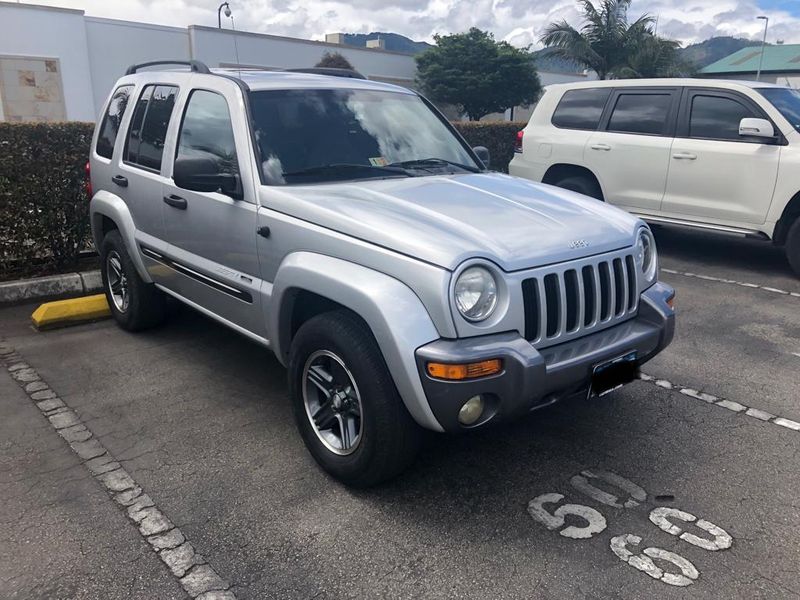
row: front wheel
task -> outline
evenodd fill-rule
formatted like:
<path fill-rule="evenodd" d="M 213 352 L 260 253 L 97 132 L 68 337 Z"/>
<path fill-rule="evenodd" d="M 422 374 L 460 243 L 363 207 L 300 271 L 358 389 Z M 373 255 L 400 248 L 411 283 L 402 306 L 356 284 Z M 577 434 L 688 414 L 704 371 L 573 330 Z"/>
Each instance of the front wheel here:
<path fill-rule="evenodd" d="M 317 315 L 302 325 L 292 341 L 288 367 L 289 385 L 297 426 L 309 451 L 321 467 L 335 478 L 352 487 L 369 487 L 395 477 L 411 463 L 418 452 L 421 436 L 420 428 L 408 413 L 396 389 L 378 346 L 371 333 L 360 319 L 346 311 L 336 311 Z"/>
<path fill-rule="evenodd" d="M 787 235 L 785 249 L 786 255 L 789 263 L 796 275 L 800 278 L 800 217 L 797 217 L 790 228 Z"/>
<path fill-rule="evenodd" d="M 141 279 L 128 253 L 119 231 L 111 230 L 104 238 L 100 247 L 101 275 L 105 293 L 112 315 L 121 327 L 130 331 L 137 331 L 158 325 L 163 321 L 166 314 L 166 301 L 163 293 L 156 289 L 153 284 L 149 284 Z"/>

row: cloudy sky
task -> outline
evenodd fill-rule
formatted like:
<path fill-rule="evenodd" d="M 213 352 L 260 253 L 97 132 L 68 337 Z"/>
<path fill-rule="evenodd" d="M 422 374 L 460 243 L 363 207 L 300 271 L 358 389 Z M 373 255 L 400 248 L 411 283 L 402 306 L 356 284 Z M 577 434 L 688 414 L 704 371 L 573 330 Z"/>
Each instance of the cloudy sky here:
<path fill-rule="evenodd" d="M 327 32 L 351 32 L 392 31 L 419 40 L 431 41 L 433 34 L 459 32 L 474 26 L 493 32 L 498 39 L 504 39 L 518 46 L 532 44 L 535 48 L 542 29 L 550 22 L 564 18 L 576 26 L 580 21 L 574 0 L 230 0 L 236 29 L 316 39 L 322 39 Z M 729 35 L 759 39 L 763 31 L 763 21 L 756 21 L 756 15 L 765 14 L 770 17 L 768 41 L 783 40 L 787 43 L 800 43 L 800 0 L 633 0 L 631 17 L 646 13 L 659 17 L 658 32 L 687 44 L 716 35 Z M 22 0 L 27 3 L 45 4 L 84 9 L 89 15 L 181 26 L 192 24 L 216 25 L 216 8 L 220 0 Z"/>

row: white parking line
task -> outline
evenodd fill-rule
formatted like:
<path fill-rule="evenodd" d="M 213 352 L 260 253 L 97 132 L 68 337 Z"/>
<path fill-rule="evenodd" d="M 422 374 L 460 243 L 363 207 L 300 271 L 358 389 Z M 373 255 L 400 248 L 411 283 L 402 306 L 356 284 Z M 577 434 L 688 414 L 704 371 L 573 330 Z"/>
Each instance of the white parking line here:
<path fill-rule="evenodd" d="M 645 373 L 641 373 L 639 378 L 643 381 L 649 382 L 663 389 L 678 391 L 682 395 L 686 396 L 725 408 L 733 412 L 743 414 L 761 421 L 769 422 L 790 430 L 800 432 L 800 423 L 783 417 L 779 417 L 757 408 L 749 407 L 737 402 L 719 397 L 687 387 L 681 386 L 664 379 L 659 379 Z"/>
<path fill-rule="evenodd" d="M 688 272 L 679 271 L 666 268 L 660 268 L 663 273 L 674 274 L 709 281 L 735 285 L 748 288 L 758 289 L 772 293 L 798 298 L 800 298 L 800 292 L 794 292 L 757 284 L 722 278 Z"/>

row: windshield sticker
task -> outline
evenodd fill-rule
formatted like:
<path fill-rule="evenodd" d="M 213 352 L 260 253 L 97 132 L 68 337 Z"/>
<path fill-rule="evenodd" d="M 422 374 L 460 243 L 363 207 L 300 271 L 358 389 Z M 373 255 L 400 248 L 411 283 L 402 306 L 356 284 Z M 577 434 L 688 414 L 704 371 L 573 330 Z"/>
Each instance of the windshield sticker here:
<path fill-rule="evenodd" d="M 387 166 L 389 163 L 387 159 L 383 157 L 375 157 L 373 158 L 369 158 L 369 161 L 372 166 L 381 167 Z"/>

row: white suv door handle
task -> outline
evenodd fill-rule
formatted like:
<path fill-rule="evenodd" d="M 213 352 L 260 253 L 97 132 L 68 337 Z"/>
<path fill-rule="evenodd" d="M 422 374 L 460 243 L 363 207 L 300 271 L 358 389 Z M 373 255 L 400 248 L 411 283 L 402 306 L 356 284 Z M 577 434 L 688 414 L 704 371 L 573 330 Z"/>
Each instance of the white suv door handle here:
<path fill-rule="evenodd" d="M 682 152 L 673 154 L 673 159 L 685 160 L 695 160 L 697 157 L 697 155 L 690 153 L 685 153 Z"/>
<path fill-rule="evenodd" d="M 591 145 L 591 149 L 596 150 L 606 151 L 610 151 L 611 150 L 611 146 L 607 144 L 601 143 L 597 143 L 599 144 L 595 144 Z"/>

